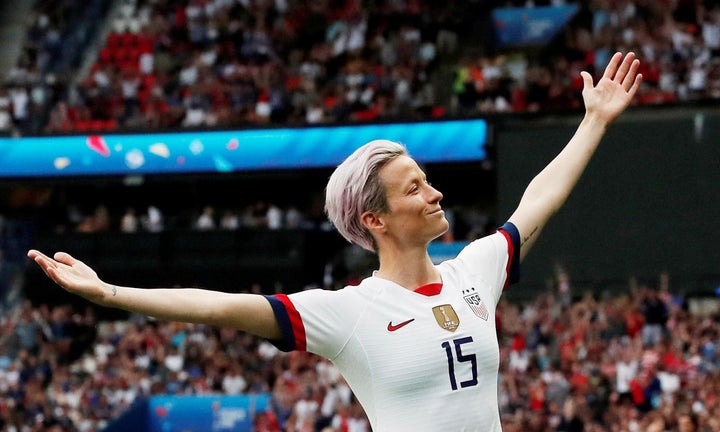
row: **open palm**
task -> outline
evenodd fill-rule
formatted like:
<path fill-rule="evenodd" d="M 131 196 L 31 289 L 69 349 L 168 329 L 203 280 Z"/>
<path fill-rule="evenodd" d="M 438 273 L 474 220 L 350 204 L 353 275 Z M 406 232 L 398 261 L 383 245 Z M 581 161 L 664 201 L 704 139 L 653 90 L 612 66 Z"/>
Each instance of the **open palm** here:
<path fill-rule="evenodd" d="M 620 114 L 629 104 L 642 82 L 642 75 L 637 72 L 640 64 L 639 60 L 635 59 L 635 54 L 631 52 L 624 56 L 618 52 L 611 59 L 607 66 L 603 75 L 596 85 L 593 85 L 593 79 L 588 72 L 581 72 L 584 83 L 582 94 L 587 112 L 597 116 L 601 119 L 610 122 Z"/>
<path fill-rule="evenodd" d="M 99 278 L 94 270 L 82 262 L 63 252 L 59 252 L 55 254 L 53 259 L 36 250 L 29 250 L 28 257 L 34 260 L 41 268 L 49 278 L 69 292 L 80 296 L 96 303 L 100 303 L 109 291 L 103 289 L 104 284 Z"/>

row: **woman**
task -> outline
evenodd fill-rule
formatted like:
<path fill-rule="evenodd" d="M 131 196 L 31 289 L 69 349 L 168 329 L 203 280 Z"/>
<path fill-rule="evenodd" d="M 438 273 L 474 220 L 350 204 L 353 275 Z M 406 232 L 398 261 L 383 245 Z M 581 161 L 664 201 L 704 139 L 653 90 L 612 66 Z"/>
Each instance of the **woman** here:
<path fill-rule="evenodd" d="M 196 289 L 143 289 L 117 286 L 102 281 L 91 268 L 63 252 L 56 253 L 53 259 L 33 249 L 27 253 L 49 277 L 66 290 L 101 305 L 136 312 L 165 320 L 201 323 L 236 328 L 268 339 L 284 350 L 305 350 L 328 358 L 336 364 L 362 404 L 374 431 L 501 431 L 497 400 L 498 344 L 495 328 L 495 309 L 504 288 L 515 279 L 520 261 L 526 256 L 549 218 L 566 200 L 597 147 L 609 123 L 627 107 L 642 81 L 634 54 L 614 54 L 597 86 L 588 72 L 582 72 L 585 115 L 574 136 L 558 156 L 531 181 L 514 213 L 496 233 L 470 243 L 456 258 L 434 266 L 426 250 L 430 242 L 448 231 L 448 222 L 440 205 L 442 194 L 430 185 L 421 169 L 400 144 L 382 140 L 373 141 L 356 150 L 333 172 L 326 190 L 326 212 L 340 233 L 348 240 L 379 254 L 379 268 L 359 285 L 336 291 L 310 290 L 294 294 L 270 296 L 225 293 Z"/>

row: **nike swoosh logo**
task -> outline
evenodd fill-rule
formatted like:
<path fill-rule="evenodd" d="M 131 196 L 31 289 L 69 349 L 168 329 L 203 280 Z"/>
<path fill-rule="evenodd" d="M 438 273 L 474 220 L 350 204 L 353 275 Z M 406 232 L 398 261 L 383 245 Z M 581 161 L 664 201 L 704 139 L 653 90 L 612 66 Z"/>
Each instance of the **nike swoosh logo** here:
<path fill-rule="evenodd" d="M 388 323 L 387 330 L 391 332 L 393 332 L 401 328 L 414 321 L 415 319 L 413 318 L 395 325 L 392 324 L 392 321 Z"/>

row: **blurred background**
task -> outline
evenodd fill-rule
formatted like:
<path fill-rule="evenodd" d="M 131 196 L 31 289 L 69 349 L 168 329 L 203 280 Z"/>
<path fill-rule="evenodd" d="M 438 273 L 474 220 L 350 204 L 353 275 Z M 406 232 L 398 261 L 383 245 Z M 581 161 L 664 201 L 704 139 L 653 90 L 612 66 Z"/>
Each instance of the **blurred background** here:
<path fill-rule="evenodd" d="M 491 233 L 509 217 L 529 180 L 568 142 L 583 115 L 581 70 L 600 76 L 612 53 L 634 51 L 642 62 L 643 83 L 631 107 L 614 123 L 564 208 L 552 219 L 522 268 L 521 282 L 507 290 L 498 309 L 501 415 L 505 431 L 720 431 L 719 326 L 720 228 L 713 218 L 720 213 L 720 3 L 708 0 L 467 1 L 455 0 L 164 0 L 6 1 L 0 5 L 0 259 L 0 431 L 369 431 L 366 415 L 330 362 L 302 353 L 281 354 L 265 341 L 226 329 L 163 322 L 91 305 L 56 288 L 25 256 L 27 250 L 66 251 L 93 266 L 104 280 L 141 287 L 192 286 L 231 292 L 289 293 L 312 288 L 340 289 L 370 274 L 377 258 L 341 239 L 323 214 L 325 184 L 335 165 L 363 143 L 378 137 L 402 141 L 422 164 L 434 186 L 440 190 L 452 229 L 429 247 L 437 263 L 453 255 L 469 241 Z"/>

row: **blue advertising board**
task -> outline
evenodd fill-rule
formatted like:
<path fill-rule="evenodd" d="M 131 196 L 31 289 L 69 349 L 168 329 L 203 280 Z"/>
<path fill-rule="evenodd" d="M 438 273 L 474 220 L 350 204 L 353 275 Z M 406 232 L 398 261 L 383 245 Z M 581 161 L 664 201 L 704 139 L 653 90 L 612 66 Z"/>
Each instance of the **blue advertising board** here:
<path fill-rule="evenodd" d="M 255 413 L 267 411 L 269 395 L 239 395 L 235 396 L 209 395 L 207 396 L 157 396 L 150 398 L 148 403 L 149 415 L 149 432 L 251 432 L 254 418 Z"/>
<path fill-rule="evenodd" d="M 270 394 L 261 394 L 225 395 L 220 394 L 202 395 L 161 395 L 137 398 L 129 409 L 105 427 L 102 432 L 252 432 L 254 424 L 255 415 L 268 410 Z"/>
<path fill-rule="evenodd" d="M 578 7 L 575 3 L 566 5 L 513 8 L 500 8 L 492 11 L 493 26 L 497 42 L 502 46 L 528 46 L 545 44 L 551 41 L 555 36 L 578 12 Z"/>
<path fill-rule="evenodd" d="M 467 241 L 456 241 L 450 242 L 434 241 L 429 244 L 428 251 L 430 257 L 434 264 L 438 264 L 449 259 L 454 259 L 459 254 L 461 250 L 470 243 Z"/>
<path fill-rule="evenodd" d="M 246 130 L 141 134 L 76 135 L 72 136 L 0 138 L 0 178 L 47 177 L 105 175 L 232 172 L 239 171 L 334 167 L 355 149 L 373 139 L 386 139 L 400 142 L 406 145 L 411 155 L 421 163 L 436 162 L 478 161 L 485 158 L 484 145 L 487 139 L 487 122 L 481 119 L 448 121 L 297 128 L 251 129 Z"/>

